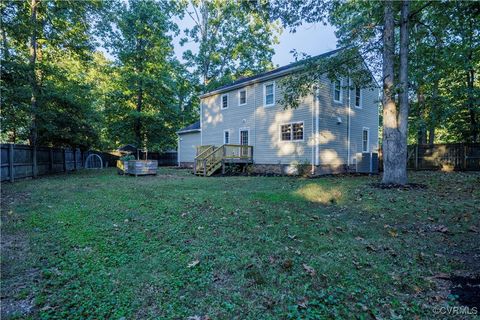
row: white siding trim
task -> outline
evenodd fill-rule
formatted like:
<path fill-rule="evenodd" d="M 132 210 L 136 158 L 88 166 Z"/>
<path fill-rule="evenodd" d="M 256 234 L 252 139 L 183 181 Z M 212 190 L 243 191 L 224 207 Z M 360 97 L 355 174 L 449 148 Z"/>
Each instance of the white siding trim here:
<path fill-rule="evenodd" d="M 229 129 L 225 129 L 227 130 L 223 130 L 223 143 L 225 144 L 229 144 L 231 140 L 231 130 Z M 230 141 L 226 142 L 225 135 L 225 134 L 227 131 L 228 133 L 228 140 Z"/>
<path fill-rule="evenodd" d="M 203 133 L 201 129 L 203 128 L 203 98 L 200 102 L 200 145 L 203 145 Z"/>
<path fill-rule="evenodd" d="M 342 79 L 337 79 L 333 81 L 333 101 L 336 103 L 342 103 L 343 101 L 343 92 L 342 83 Z M 335 97 L 335 86 L 337 81 L 341 82 L 340 83 L 340 88 L 339 100 L 336 100 Z"/>
<path fill-rule="evenodd" d="M 283 143 L 294 142 L 304 142 L 305 140 L 305 125 L 304 121 L 291 121 L 293 122 L 288 122 L 279 124 L 278 128 L 279 134 L 278 139 L 279 137 L 279 142 Z M 299 139 L 293 140 L 293 124 L 299 124 L 297 123 L 301 123 L 303 127 L 302 139 L 301 140 Z M 284 125 L 292 125 L 291 138 L 291 140 L 282 140 L 281 134 L 282 134 L 281 130 L 281 126 L 283 126 Z"/>
<path fill-rule="evenodd" d="M 238 106 L 243 106 L 247 104 L 248 100 L 248 92 L 246 86 L 245 88 L 239 89 L 238 92 Z M 240 98 L 241 100 L 241 95 L 239 94 L 243 91 L 245 91 L 245 103 L 242 104 Z"/>
<path fill-rule="evenodd" d="M 229 100 L 228 93 L 223 94 L 221 95 L 220 106 L 221 110 L 227 109 L 229 106 Z M 227 106 L 225 107 L 223 107 L 223 98 L 225 97 L 227 98 L 226 102 L 227 100 Z"/>
<path fill-rule="evenodd" d="M 241 144 L 241 131 L 248 131 L 248 140 L 247 145 L 250 145 L 250 128 L 248 127 L 241 127 L 243 128 L 239 128 L 239 144 Z"/>
<path fill-rule="evenodd" d="M 364 127 L 363 126 L 361 135 L 362 139 L 362 152 L 369 152 L 370 146 L 370 129 L 368 127 Z M 364 149 L 363 146 L 364 148 L 363 141 L 363 132 L 366 131 L 367 131 L 367 150 Z"/>
<path fill-rule="evenodd" d="M 263 103 L 264 107 L 268 107 L 275 106 L 276 102 L 276 86 L 275 81 L 270 81 L 272 82 L 267 82 L 263 84 Z M 271 104 L 267 104 L 266 101 L 266 86 L 269 85 L 273 85 L 273 103 Z"/>
<path fill-rule="evenodd" d="M 363 107 L 363 91 L 361 87 L 359 88 L 360 90 L 359 106 L 356 105 L 356 93 L 357 85 L 355 85 L 354 90 L 354 107 L 357 109 L 362 109 Z"/>

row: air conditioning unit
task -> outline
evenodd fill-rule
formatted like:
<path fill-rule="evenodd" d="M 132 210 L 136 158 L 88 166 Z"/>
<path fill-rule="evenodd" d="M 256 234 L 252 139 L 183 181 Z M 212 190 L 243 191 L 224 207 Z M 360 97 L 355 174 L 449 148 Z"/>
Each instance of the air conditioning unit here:
<path fill-rule="evenodd" d="M 363 173 L 378 173 L 378 153 L 369 152 L 365 153 L 356 153 L 356 172 Z"/>

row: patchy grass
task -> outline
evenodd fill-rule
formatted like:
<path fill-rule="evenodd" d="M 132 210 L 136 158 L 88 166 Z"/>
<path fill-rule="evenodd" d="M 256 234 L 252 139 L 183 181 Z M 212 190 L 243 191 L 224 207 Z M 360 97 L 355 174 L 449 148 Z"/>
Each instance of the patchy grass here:
<path fill-rule="evenodd" d="M 427 188 L 415 190 L 383 190 L 370 186 L 380 178 L 342 176 L 311 179 L 280 177 L 195 177 L 185 170 L 162 169 L 157 177 L 127 177 L 115 175 L 114 170 L 85 171 L 74 174 L 23 181 L 2 185 L 2 316 L 6 318 L 166 318 L 183 319 L 196 316 L 214 319 L 245 319 L 386 318 L 435 318 L 432 308 L 441 305 L 459 305 L 462 294 L 451 294 L 451 277 L 478 275 L 480 247 L 479 241 L 480 173 L 411 172 L 411 182 L 427 184 Z"/>

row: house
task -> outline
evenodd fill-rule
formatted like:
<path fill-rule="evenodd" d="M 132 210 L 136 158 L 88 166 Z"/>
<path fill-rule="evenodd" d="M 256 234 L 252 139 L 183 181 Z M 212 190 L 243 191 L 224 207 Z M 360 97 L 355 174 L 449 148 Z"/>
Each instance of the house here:
<path fill-rule="evenodd" d="M 178 160 L 180 166 L 192 166 L 196 164 L 207 176 L 207 167 L 215 171 L 229 158 L 232 163 L 242 159 L 252 163 L 252 171 L 270 173 L 294 173 L 299 164 L 308 165 L 314 174 L 335 173 L 355 169 L 363 154 L 377 153 L 378 144 L 379 106 L 379 88 L 362 88 L 353 86 L 349 79 L 330 80 L 327 76 L 323 76 L 318 91 L 304 98 L 297 109 L 285 108 L 279 103 L 282 88 L 278 85 L 281 78 L 297 70 L 298 62 L 250 77 L 241 79 L 200 96 L 201 100 L 200 120 L 190 126 L 178 131 Z M 340 49 L 318 56 L 318 58 L 326 57 L 337 53 Z M 195 156 L 202 152 L 195 162 Z M 221 152 L 220 146 L 226 146 Z M 204 158 L 210 154 L 210 159 Z"/>

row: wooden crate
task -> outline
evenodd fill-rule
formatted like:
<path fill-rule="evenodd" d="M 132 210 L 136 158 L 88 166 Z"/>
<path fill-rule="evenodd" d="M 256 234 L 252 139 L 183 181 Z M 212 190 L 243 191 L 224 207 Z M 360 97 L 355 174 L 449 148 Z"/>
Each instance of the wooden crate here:
<path fill-rule="evenodd" d="M 116 165 L 118 174 L 128 174 L 128 161 L 117 160 Z"/>
<path fill-rule="evenodd" d="M 135 176 L 142 175 L 155 175 L 157 174 L 158 162 L 157 160 L 132 160 L 128 161 L 128 174 L 135 175 Z"/>

